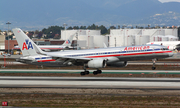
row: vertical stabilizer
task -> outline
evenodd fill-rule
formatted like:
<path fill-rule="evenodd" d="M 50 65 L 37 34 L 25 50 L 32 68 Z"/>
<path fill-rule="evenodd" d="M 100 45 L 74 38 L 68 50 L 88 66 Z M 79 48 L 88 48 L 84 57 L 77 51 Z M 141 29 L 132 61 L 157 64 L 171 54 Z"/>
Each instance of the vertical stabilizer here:
<path fill-rule="evenodd" d="M 103 44 L 104 48 L 107 48 L 107 46 L 104 42 Z"/>
<path fill-rule="evenodd" d="M 37 55 L 36 49 L 37 50 L 38 48 L 39 52 L 43 51 L 41 49 L 37 47 L 37 46 L 24 32 L 19 28 L 15 28 L 14 30 L 13 28 L 13 32 L 15 35 L 16 39 L 18 43 L 18 45 L 20 49 L 22 52 L 23 56 L 26 56 Z"/>
<path fill-rule="evenodd" d="M 72 35 L 68 38 L 70 39 L 68 39 L 62 44 L 63 46 L 70 47 L 72 43 L 72 41 L 74 37 L 74 36 L 76 33 Z"/>

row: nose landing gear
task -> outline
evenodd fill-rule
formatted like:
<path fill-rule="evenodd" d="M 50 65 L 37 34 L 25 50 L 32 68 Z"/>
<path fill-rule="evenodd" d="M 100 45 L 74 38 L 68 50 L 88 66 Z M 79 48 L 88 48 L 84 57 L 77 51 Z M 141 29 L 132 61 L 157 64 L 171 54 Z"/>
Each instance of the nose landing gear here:
<path fill-rule="evenodd" d="M 156 59 L 152 59 L 153 65 L 152 70 L 155 70 L 156 69 L 155 65 L 156 61 Z"/>

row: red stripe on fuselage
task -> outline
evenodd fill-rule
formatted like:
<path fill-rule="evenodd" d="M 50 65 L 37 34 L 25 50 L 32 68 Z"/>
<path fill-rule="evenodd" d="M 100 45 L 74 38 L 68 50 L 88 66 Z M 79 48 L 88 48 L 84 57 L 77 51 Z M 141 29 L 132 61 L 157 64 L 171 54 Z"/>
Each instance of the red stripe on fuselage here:
<path fill-rule="evenodd" d="M 39 60 L 36 62 L 46 62 L 55 61 L 57 60 L 51 59 L 47 60 Z"/>
<path fill-rule="evenodd" d="M 90 56 L 85 57 L 88 58 L 95 58 L 108 57 L 121 56 L 125 56 L 138 55 L 152 54 L 157 53 L 155 54 L 160 53 L 172 53 L 172 51 L 159 51 L 157 52 L 147 52 L 133 53 L 126 53 L 118 54 L 108 55 L 104 55 Z"/>
<path fill-rule="evenodd" d="M 64 49 L 62 48 L 39 48 L 42 49 Z"/>
<path fill-rule="evenodd" d="M 62 48 L 39 48 L 42 49 L 64 49 Z M 12 48 L 15 49 L 21 49 L 19 48 Z"/>

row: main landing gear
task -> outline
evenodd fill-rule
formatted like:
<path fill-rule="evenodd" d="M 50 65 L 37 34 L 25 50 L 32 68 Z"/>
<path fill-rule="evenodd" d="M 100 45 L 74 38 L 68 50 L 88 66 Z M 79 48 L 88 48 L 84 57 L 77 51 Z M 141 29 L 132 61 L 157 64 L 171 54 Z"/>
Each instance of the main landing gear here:
<path fill-rule="evenodd" d="M 155 65 L 156 61 L 156 59 L 152 59 L 153 65 L 152 70 L 155 70 L 156 69 Z"/>
<path fill-rule="evenodd" d="M 84 68 L 84 72 L 79 73 L 82 75 L 88 75 L 89 73 L 90 72 L 86 70 L 86 66 L 84 64 L 83 70 Z"/>
<path fill-rule="evenodd" d="M 89 73 L 89 71 L 87 71 L 85 66 L 83 67 L 84 71 L 79 74 L 83 75 L 88 75 Z M 94 75 L 101 74 L 103 72 L 101 70 L 97 69 L 98 70 L 93 72 Z"/>
<path fill-rule="evenodd" d="M 84 71 L 79 74 L 84 75 L 88 75 L 89 73 L 90 72 L 85 69 Z M 100 70 L 95 71 L 93 73 L 94 75 L 101 74 L 103 72 Z"/>
<path fill-rule="evenodd" d="M 85 70 L 86 71 L 79 73 L 82 75 L 88 75 L 89 73 L 89 71 Z"/>
<path fill-rule="evenodd" d="M 79 74 L 83 75 L 89 75 L 89 71 L 86 70 L 86 66 L 84 65 L 83 67 L 84 71 Z M 103 72 L 101 70 L 97 69 L 98 70 L 93 72 L 94 75 L 101 74 Z"/>
<path fill-rule="evenodd" d="M 103 72 L 100 70 L 95 71 L 93 73 L 94 75 L 101 74 Z"/>

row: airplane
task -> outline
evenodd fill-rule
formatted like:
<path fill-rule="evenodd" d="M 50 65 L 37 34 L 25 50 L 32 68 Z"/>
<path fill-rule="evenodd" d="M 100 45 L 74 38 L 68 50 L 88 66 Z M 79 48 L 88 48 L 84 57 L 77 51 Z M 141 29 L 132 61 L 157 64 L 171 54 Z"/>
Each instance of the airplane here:
<path fill-rule="evenodd" d="M 44 51 L 53 51 L 56 50 L 54 51 L 61 50 L 66 50 L 74 47 L 71 47 L 72 41 L 75 34 L 73 35 L 72 35 L 68 38 L 70 39 L 65 40 L 65 42 L 61 45 L 38 45 L 38 47 Z M 19 46 L 14 46 L 13 50 L 14 49 L 20 49 Z"/>
<path fill-rule="evenodd" d="M 145 44 L 149 45 L 147 44 L 153 44 L 162 45 L 168 47 L 169 50 L 177 50 L 175 49 L 180 50 L 180 41 L 161 41 L 159 42 L 150 42 Z"/>
<path fill-rule="evenodd" d="M 156 59 L 165 58 L 173 56 L 173 52 L 169 50 L 165 47 L 160 45 L 151 45 L 131 46 L 120 47 L 108 48 L 97 49 L 77 50 L 61 52 L 45 52 L 40 49 L 20 28 L 16 28 L 12 30 L 16 37 L 18 43 L 21 49 L 23 55 L 24 56 L 19 58 L 19 62 L 22 62 L 30 64 L 46 66 L 59 66 L 57 67 L 66 66 L 70 66 L 74 65 L 79 66 L 83 66 L 84 71 L 79 73 L 82 75 L 88 75 L 89 73 L 90 72 L 86 69 L 89 68 L 97 69 L 98 70 L 93 72 L 94 75 L 100 74 L 102 73 L 101 68 L 105 68 L 106 66 L 119 67 L 124 67 L 128 65 L 127 61 L 152 59 L 153 63 L 153 65 L 152 69 L 154 70 L 156 69 L 155 64 Z"/>
<path fill-rule="evenodd" d="M 2 54 L 3 57 L 10 57 L 12 55 L 10 54 Z"/>

